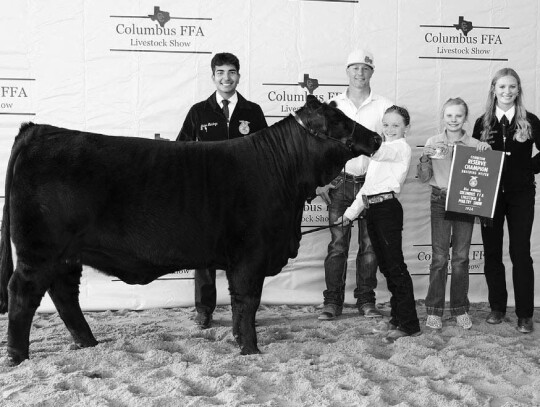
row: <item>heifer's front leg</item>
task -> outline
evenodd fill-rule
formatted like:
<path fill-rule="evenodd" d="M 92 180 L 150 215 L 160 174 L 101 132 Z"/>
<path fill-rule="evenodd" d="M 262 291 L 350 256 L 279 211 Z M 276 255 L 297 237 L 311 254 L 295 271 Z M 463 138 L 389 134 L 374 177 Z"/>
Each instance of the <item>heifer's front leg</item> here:
<path fill-rule="evenodd" d="M 255 315 L 260 303 L 264 276 L 254 276 L 255 272 L 249 273 L 247 269 L 239 268 L 227 273 L 231 297 L 231 301 L 233 316 L 233 334 L 241 349 L 241 354 L 245 355 L 260 353 L 257 344 L 257 340 L 255 328 Z"/>
<path fill-rule="evenodd" d="M 7 351 L 10 364 L 16 365 L 29 358 L 29 339 L 32 320 L 50 282 L 46 273 L 40 274 L 40 270 L 32 269 L 19 261 L 15 270 L 9 281 L 8 289 L 9 294 L 8 317 L 8 332 Z"/>
<path fill-rule="evenodd" d="M 80 307 L 79 298 L 79 287 L 82 270 L 82 266 L 61 266 L 60 274 L 53 282 L 50 287 L 48 292 L 63 321 L 70 332 L 76 344 L 82 347 L 91 347 L 99 344 L 93 335 Z"/>

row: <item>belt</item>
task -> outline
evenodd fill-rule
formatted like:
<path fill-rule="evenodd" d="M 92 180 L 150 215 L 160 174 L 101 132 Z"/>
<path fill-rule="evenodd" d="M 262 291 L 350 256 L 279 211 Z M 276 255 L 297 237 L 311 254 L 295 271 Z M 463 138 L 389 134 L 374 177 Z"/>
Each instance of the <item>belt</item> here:
<path fill-rule="evenodd" d="M 362 197 L 366 210 L 371 205 L 380 203 L 387 200 L 394 199 L 396 194 L 392 191 L 390 192 L 373 195 L 367 196 L 363 195 Z"/>
<path fill-rule="evenodd" d="M 357 176 L 347 173 L 341 173 L 340 176 L 342 176 L 344 179 L 353 181 L 357 182 L 361 181 L 361 182 L 365 181 L 365 175 Z"/>

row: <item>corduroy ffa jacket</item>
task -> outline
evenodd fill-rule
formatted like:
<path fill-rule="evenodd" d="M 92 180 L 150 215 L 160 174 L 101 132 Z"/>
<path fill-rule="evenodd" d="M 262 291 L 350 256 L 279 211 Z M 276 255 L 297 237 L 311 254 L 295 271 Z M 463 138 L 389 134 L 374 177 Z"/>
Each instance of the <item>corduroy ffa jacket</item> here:
<path fill-rule="evenodd" d="M 238 101 L 229 122 L 229 126 L 220 106 L 217 103 L 215 91 L 208 99 L 195 104 L 190 108 L 176 141 L 215 141 L 231 139 L 250 134 L 267 127 L 265 117 L 261 108 L 258 104 L 246 100 L 241 94 L 237 92 L 238 97 Z"/>

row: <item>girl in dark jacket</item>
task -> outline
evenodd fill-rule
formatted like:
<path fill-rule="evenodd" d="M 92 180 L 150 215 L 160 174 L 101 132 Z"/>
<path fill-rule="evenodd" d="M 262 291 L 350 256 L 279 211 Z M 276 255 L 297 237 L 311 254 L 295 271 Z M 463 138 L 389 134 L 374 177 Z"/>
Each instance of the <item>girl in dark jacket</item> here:
<path fill-rule="evenodd" d="M 523 92 L 520 79 L 517 73 L 511 68 L 505 68 L 498 71 L 492 79 L 485 112 L 475 123 L 473 137 L 490 144 L 493 150 L 504 151 L 505 159 L 493 222 L 483 222 L 482 231 L 485 263 L 484 272 L 488 287 L 488 295 L 491 311 L 486 320 L 489 324 L 500 324 L 505 316 L 508 296 L 506 288 L 505 269 L 503 262 L 503 245 L 504 221 L 507 221 L 509 237 L 509 252 L 513 268 L 512 272 L 518 332 L 529 333 L 533 331 L 534 289 L 534 276 L 533 263 L 530 251 L 530 240 L 534 216 L 535 194 L 535 179 L 534 174 L 540 172 L 540 154 L 532 157 L 533 145 L 540 149 L 540 121 L 534 114 L 527 112 L 523 104 Z"/>

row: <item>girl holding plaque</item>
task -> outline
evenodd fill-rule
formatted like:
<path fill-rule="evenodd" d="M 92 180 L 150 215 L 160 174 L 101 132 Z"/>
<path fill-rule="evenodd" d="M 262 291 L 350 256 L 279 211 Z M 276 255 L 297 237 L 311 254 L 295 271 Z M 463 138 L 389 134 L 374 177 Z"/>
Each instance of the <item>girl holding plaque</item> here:
<path fill-rule="evenodd" d="M 417 174 L 420 182 L 429 182 L 431 189 L 430 203 L 431 221 L 432 261 L 430 267 L 430 282 L 425 302 L 427 314 L 426 327 L 433 329 L 441 329 L 444 310 L 450 246 L 452 246 L 451 266 L 450 313 L 456 320 L 457 325 L 465 329 L 472 328 L 472 322 L 468 313 L 469 309 L 468 291 L 469 287 L 469 252 L 474 223 L 474 216 L 445 211 L 445 204 L 451 169 L 453 146 L 458 145 L 473 147 L 480 151 L 491 148 L 487 143 L 478 141 L 467 134 L 463 127 L 468 117 L 468 105 L 460 98 L 451 98 L 446 101 L 442 109 L 443 132 L 428 139 L 417 167 Z"/>
<path fill-rule="evenodd" d="M 473 133 L 474 138 L 487 142 L 493 149 L 506 153 L 493 219 L 488 222 L 483 222 L 481 231 L 484 247 L 484 272 L 488 288 L 488 298 L 491 310 L 486 320 L 489 324 L 500 324 L 505 317 L 508 297 L 506 288 L 505 269 L 503 261 L 503 245 L 504 223 L 506 218 L 508 228 L 509 252 L 513 267 L 512 274 L 517 320 L 517 331 L 528 334 L 533 330 L 534 292 L 534 276 L 533 263 L 530 251 L 530 240 L 534 216 L 535 194 L 535 174 L 540 172 L 540 153 L 532 157 L 533 145 L 540 150 L 540 121 L 537 116 L 527 111 L 523 104 L 523 91 L 518 74 L 512 68 L 505 68 L 496 72 L 491 82 L 484 114 L 476 120 Z"/>

